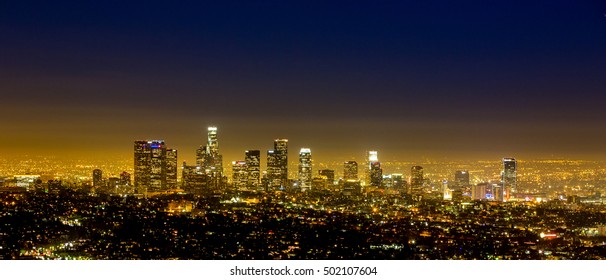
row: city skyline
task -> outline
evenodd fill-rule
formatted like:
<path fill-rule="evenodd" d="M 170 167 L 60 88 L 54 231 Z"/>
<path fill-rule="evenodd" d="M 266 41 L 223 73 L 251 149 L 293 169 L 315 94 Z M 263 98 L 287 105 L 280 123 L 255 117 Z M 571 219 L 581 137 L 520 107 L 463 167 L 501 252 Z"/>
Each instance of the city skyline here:
<path fill-rule="evenodd" d="M 81 3 L 77 5 L 39 2 L 5 2 L 0 10 L 0 32 L 4 39 L 0 51 L 5 54 L 0 72 L 2 99 L 3 136 L 0 140 L 0 153 L 5 157 L 40 155 L 74 158 L 98 158 L 128 156 L 131 152 L 123 145 L 135 139 L 164 139 L 186 154 L 199 146 L 206 126 L 219 124 L 223 130 L 222 150 L 226 160 L 240 160 L 240 151 L 252 148 L 270 149 L 266 139 L 291 138 L 293 147 L 311 147 L 319 159 L 357 157 L 370 148 L 399 159 L 487 159 L 510 155 L 520 158 L 567 158 L 596 160 L 606 158 L 606 132 L 601 128 L 606 116 L 602 108 L 606 103 L 603 95 L 606 55 L 606 5 L 598 0 L 576 3 L 561 1 L 488 3 L 472 1 L 465 3 L 402 1 L 375 4 L 324 2 L 320 4 L 272 1 L 260 3 L 183 3 L 167 6 L 150 0 L 141 5 L 134 3 Z"/>

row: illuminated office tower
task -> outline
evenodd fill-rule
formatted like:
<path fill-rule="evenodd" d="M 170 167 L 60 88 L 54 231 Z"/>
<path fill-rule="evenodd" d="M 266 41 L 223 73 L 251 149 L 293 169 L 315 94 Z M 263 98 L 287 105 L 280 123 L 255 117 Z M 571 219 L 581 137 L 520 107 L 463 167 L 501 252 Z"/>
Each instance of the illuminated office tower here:
<path fill-rule="evenodd" d="M 136 193 L 141 194 L 145 194 L 148 192 L 166 191 L 169 187 L 168 182 L 176 186 L 176 165 L 176 150 L 168 149 L 170 160 L 167 159 L 167 149 L 163 140 L 153 140 L 149 141 L 134 141 L 134 184 Z M 175 177 L 173 181 L 173 177 L 169 178 L 168 175 Z"/>
<path fill-rule="evenodd" d="M 166 146 L 163 140 L 153 140 L 149 142 L 150 146 L 150 179 L 148 188 L 148 192 L 157 192 L 166 189 Z"/>
<path fill-rule="evenodd" d="M 275 151 L 276 150 L 268 150 L 267 153 L 267 169 L 266 173 L 268 182 L 268 186 L 272 188 L 274 187 L 278 187 L 282 185 L 281 175 L 281 171 L 279 166 L 279 162 L 278 155 Z"/>
<path fill-rule="evenodd" d="M 93 180 L 93 187 L 101 187 L 102 185 L 103 178 L 102 177 L 102 170 L 98 169 L 94 169 L 93 172 L 92 176 Z"/>
<path fill-rule="evenodd" d="M 219 153 L 218 146 L 217 127 L 209 127 L 207 128 L 208 134 L 207 144 L 209 150 L 212 155 L 218 155 Z"/>
<path fill-rule="evenodd" d="M 326 187 L 330 188 L 331 190 L 334 186 L 335 177 L 334 174 L 334 170 L 326 169 L 322 170 L 319 170 L 319 176 L 324 179 L 326 180 Z"/>
<path fill-rule="evenodd" d="M 368 168 L 369 176 L 369 185 L 375 187 L 380 187 L 382 182 L 382 170 L 380 164 L 378 160 L 378 155 L 377 151 L 369 151 L 369 155 L 368 159 L 369 163 L 369 170 Z"/>
<path fill-rule="evenodd" d="M 177 150 L 175 149 L 166 149 L 166 188 L 169 189 L 176 189 L 177 187 L 178 164 L 177 154 Z"/>
<path fill-rule="evenodd" d="M 134 141 L 134 182 L 135 192 L 138 194 L 143 194 L 145 193 L 150 182 L 150 177 L 151 167 L 150 163 L 151 157 L 151 149 L 149 141 Z"/>
<path fill-rule="evenodd" d="M 247 168 L 247 187 L 257 190 L 260 185 L 260 150 L 247 150 L 245 153 L 245 160 Z"/>
<path fill-rule="evenodd" d="M 312 167 L 311 150 L 308 148 L 301 148 L 299 155 L 299 168 L 298 172 L 301 191 L 307 191 L 311 189 L 312 173 Z"/>
<path fill-rule="evenodd" d="M 508 201 L 511 198 L 512 194 L 516 192 L 516 180 L 517 164 L 515 158 L 503 158 L 502 163 L 503 161 L 502 182 L 504 194 L 504 201 Z"/>
<path fill-rule="evenodd" d="M 278 187 L 287 185 L 288 177 L 288 139 L 276 139 L 274 142 L 274 149 L 267 152 L 267 174 L 270 186 L 271 187 Z"/>
<path fill-rule="evenodd" d="M 344 175 L 343 179 L 346 180 L 358 180 L 358 165 L 356 161 L 348 161 L 344 163 Z"/>
<path fill-rule="evenodd" d="M 203 172 L 201 172 L 200 167 L 196 166 L 190 166 L 183 162 L 182 167 L 182 183 L 181 185 L 184 191 L 188 193 L 198 195 L 203 194 L 210 189 L 208 189 L 209 180 L 209 176 Z"/>
<path fill-rule="evenodd" d="M 219 152 L 219 146 L 217 132 L 218 132 L 217 127 L 207 127 L 207 145 L 199 147 L 196 152 L 196 163 L 199 168 L 205 173 L 210 175 L 214 177 L 219 177 L 223 174 L 222 156 Z"/>
<path fill-rule="evenodd" d="M 412 166 L 411 170 L 410 193 L 414 196 L 418 196 L 423 194 L 423 183 L 424 179 L 423 172 L 423 167 L 419 166 Z"/>
<path fill-rule="evenodd" d="M 288 140 L 286 139 L 276 139 L 274 142 L 274 149 L 278 154 L 279 166 L 280 168 L 282 184 L 286 186 L 288 179 Z"/>
<path fill-rule="evenodd" d="M 232 182 L 234 187 L 239 190 L 242 190 L 246 188 L 248 181 L 248 173 L 247 168 L 246 161 L 233 161 L 232 164 Z"/>
<path fill-rule="evenodd" d="M 456 171 L 455 173 L 454 186 L 460 189 L 461 187 L 468 186 L 470 185 L 470 181 L 469 172 L 465 170 L 463 171 Z"/>

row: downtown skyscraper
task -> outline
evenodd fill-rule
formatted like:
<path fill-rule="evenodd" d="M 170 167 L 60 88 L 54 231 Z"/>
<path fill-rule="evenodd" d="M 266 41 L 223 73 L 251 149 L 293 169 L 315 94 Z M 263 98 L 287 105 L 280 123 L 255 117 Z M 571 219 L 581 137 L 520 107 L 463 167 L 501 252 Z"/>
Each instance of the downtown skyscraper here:
<path fill-rule="evenodd" d="M 308 148 L 301 148 L 299 155 L 299 168 L 298 173 L 300 188 L 303 192 L 310 190 L 312 185 L 312 165 L 311 150 Z"/>
<path fill-rule="evenodd" d="M 246 188 L 247 187 L 248 179 L 248 174 L 247 165 L 246 161 L 233 161 L 232 164 L 232 183 L 234 187 L 238 190 L 242 190 Z"/>
<path fill-rule="evenodd" d="M 419 166 L 412 166 L 411 169 L 410 189 L 410 193 L 415 200 L 420 200 L 424 192 L 423 187 L 424 180 L 423 167 Z"/>
<path fill-rule="evenodd" d="M 288 139 L 275 139 L 274 142 L 274 149 L 267 152 L 267 175 L 269 182 L 269 186 L 272 188 L 279 187 L 283 187 L 287 185 L 288 181 Z"/>
<path fill-rule="evenodd" d="M 135 192 L 138 194 L 146 194 L 149 192 L 160 192 L 176 187 L 177 177 L 177 151 L 173 149 L 167 149 L 163 140 L 139 140 L 134 142 L 134 180 Z"/>
<path fill-rule="evenodd" d="M 260 164 L 261 158 L 259 150 L 247 150 L 245 153 L 245 161 L 247 169 L 247 188 L 254 190 L 259 190 L 260 184 Z"/>
<path fill-rule="evenodd" d="M 470 176 L 468 171 L 464 170 L 460 170 L 455 172 L 454 185 L 458 189 L 463 188 L 461 187 L 469 186 L 470 184 Z"/>
<path fill-rule="evenodd" d="M 223 173 L 223 169 L 222 156 L 219 152 L 218 131 L 217 127 L 212 126 L 207 128 L 207 141 L 206 145 L 202 146 L 196 151 L 196 164 L 200 169 L 204 173 L 212 176 L 213 177 L 221 177 Z"/>
<path fill-rule="evenodd" d="M 516 189 L 517 185 L 516 186 L 517 180 L 517 163 L 515 158 L 503 158 L 502 161 L 503 166 L 502 175 L 502 182 L 504 195 L 504 200 L 507 201 L 511 199 L 513 193 L 517 191 Z"/>
<path fill-rule="evenodd" d="M 344 172 L 343 179 L 346 180 L 358 180 L 358 165 L 356 161 L 346 161 L 348 162 L 344 162 Z"/>
<path fill-rule="evenodd" d="M 381 186 L 382 178 L 382 171 L 380 163 L 378 159 L 378 155 L 377 151 L 369 151 L 368 154 L 368 159 L 369 165 L 368 169 L 369 179 L 369 185 L 373 187 L 379 187 Z"/>

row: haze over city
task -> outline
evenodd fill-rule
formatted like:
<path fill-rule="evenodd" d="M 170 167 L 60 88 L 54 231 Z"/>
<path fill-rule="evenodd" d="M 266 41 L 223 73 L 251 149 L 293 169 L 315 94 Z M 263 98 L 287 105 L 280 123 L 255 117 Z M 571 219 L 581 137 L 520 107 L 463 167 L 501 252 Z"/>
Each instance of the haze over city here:
<path fill-rule="evenodd" d="M 8 1 L 0 4 L 0 31 L 2 35 L 0 77 L 2 131 L 5 137 L 0 138 L 0 156 L 17 158 L 27 155 L 50 155 L 62 158 L 89 158 L 132 157 L 132 139 L 163 139 L 181 151 L 180 160 L 194 161 L 194 150 L 205 141 L 205 127 L 212 125 L 220 127 L 221 147 L 226 161 L 238 160 L 245 149 L 268 150 L 274 138 L 290 138 L 291 147 L 312 147 L 315 161 L 361 159 L 368 150 L 380 150 L 384 160 L 463 159 L 498 159 L 507 155 L 519 158 L 563 158 L 600 160 L 606 158 L 604 120 L 606 61 L 606 5 L 601 1 L 509 1 L 491 4 L 484 1 L 383 1 L 369 6 L 363 3 L 266 1 L 182 2 L 168 6 L 159 1 L 83 3 L 35 1 L 31 2 Z"/>

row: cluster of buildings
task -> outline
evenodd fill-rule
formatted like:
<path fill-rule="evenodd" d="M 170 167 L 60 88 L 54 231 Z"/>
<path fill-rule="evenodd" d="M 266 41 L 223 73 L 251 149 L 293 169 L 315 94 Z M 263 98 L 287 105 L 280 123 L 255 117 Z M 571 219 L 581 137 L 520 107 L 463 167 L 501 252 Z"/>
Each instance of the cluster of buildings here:
<path fill-rule="evenodd" d="M 323 191 L 338 192 L 346 196 L 357 195 L 370 192 L 383 192 L 389 194 L 401 194 L 409 196 L 414 202 L 429 197 L 460 201 L 471 200 L 506 201 L 518 199 L 515 195 L 516 191 L 517 165 L 515 158 L 503 158 L 501 180 L 494 182 L 487 182 L 471 185 L 468 170 L 455 171 L 453 181 L 444 180 L 440 190 L 436 191 L 430 187 L 431 182 L 424 176 L 423 166 L 412 166 L 409 177 L 400 173 L 384 174 L 377 151 L 369 151 L 365 169 L 361 168 L 357 161 L 348 161 L 343 163 L 343 176 L 337 179 L 334 169 L 323 169 L 313 173 L 312 152 L 310 148 L 301 148 L 298 157 L 298 176 L 294 179 L 288 178 L 288 139 L 275 139 L 273 149 L 266 152 L 266 170 L 261 170 L 261 150 L 245 150 L 244 159 L 231 162 L 231 181 L 226 175 L 222 156 L 219 150 L 218 127 L 207 127 L 207 143 L 196 150 L 196 160 L 195 165 L 182 164 L 181 169 L 182 174 L 180 183 L 177 182 L 177 150 L 168 148 L 162 140 L 135 141 L 134 152 L 134 182 L 132 190 L 123 190 L 127 193 L 132 193 L 145 196 L 172 192 L 182 192 L 195 194 L 218 193 L 230 187 L 240 191 Z M 359 173 L 360 169 L 366 172 L 362 177 Z"/>

